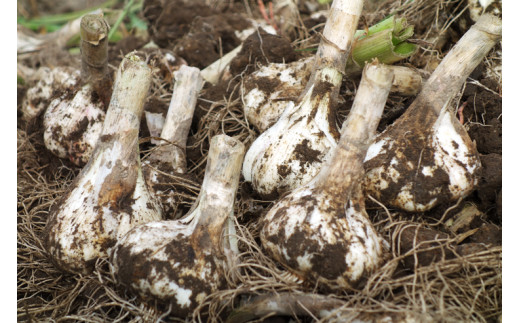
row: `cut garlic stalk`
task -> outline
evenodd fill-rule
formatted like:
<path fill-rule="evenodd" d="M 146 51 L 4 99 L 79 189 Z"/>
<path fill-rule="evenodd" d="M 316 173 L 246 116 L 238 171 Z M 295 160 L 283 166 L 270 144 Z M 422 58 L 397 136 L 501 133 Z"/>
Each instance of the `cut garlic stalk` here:
<path fill-rule="evenodd" d="M 252 182 L 253 188 L 260 194 L 265 197 L 276 195 L 296 188 L 310 181 L 318 172 L 321 165 L 327 158 L 329 150 L 335 146 L 339 137 L 334 118 L 334 105 L 338 94 L 356 26 L 362 9 L 363 1 L 359 0 L 352 1 L 340 0 L 335 0 L 332 5 L 330 15 L 325 27 L 322 41 L 320 43 L 315 59 L 314 71 L 315 77 L 313 82 L 307 85 L 307 90 L 298 104 L 289 103 L 279 120 L 270 128 L 257 138 L 248 151 L 245 158 L 243 172 L 246 181 Z"/>
<path fill-rule="evenodd" d="M 150 193 L 141 171 L 138 144 L 138 131 L 144 104 L 151 82 L 151 72 L 147 65 L 136 56 L 128 55 L 122 62 L 119 68 L 113 94 L 101 133 L 92 156 L 55 208 L 51 211 L 45 231 L 46 246 L 51 259 L 59 268 L 71 272 L 87 273 L 97 258 L 107 256 L 107 249 L 137 224 L 160 220 L 162 216 L 159 203 Z"/>
<path fill-rule="evenodd" d="M 298 97 L 304 89 L 304 84 L 310 77 L 313 58 L 309 57 L 295 62 L 281 64 L 279 63 L 271 63 L 246 76 L 241 88 L 244 110 L 244 114 L 249 123 L 262 133 L 274 124 L 279 118 L 289 103 L 297 101 Z M 410 68 L 399 66 L 387 66 L 394 72 L 394 78 L 391 92 L 409 96 L 416 95 L 422 87 L 422 78 L 419 73 Z"/>
<path fill-rule="evenodd" d="M 440 203 L 453 201 L 467 196 L 477 185 L 480 162 L 477 150 L 464 128 L 458 121 L 449 107 L 449 103 L 469 75 L 501 37 L 501 19 L 486 14 L 465 34 L 448 54 L 427 81 L 417 98 L 403 115 L 383 132 L 378 137 L 368 151 L 365 161 L 367 173 L 365 184 L 367 192 L 386 205 L 397 207 L 410 212 L 425 212 Z"/>
<path fill-rule="evenodd" d="M 107 59 L 108 32 L 109 27 L 102 15 L 85 15 L 81 21 L 81 42 L 82 62 L 81 77 L 87 84 L 75 93 L 66 92 L 57 98 L 51 101 L 44 115 L 44 140 L 46 148 L 60 158 L 67 158 L 77 165 L 82 167 L 89 159 L 102 129 L 106 108 L 105 104 L 109 95 L 111 83 L 107 75 L 108 70 Z"/>
<path fill-rule="evenodd" d="M 205 297 L 220 288 L 224 281 L 224 275 L 230 271 L 229 262 L 233 263 L 236 250 L 230 232 L 233 232 L 233 208 L 245 148 L 241 142 L 225 135 L 218 135 L 211 139 L 205 175 L 199 196 L 190 212 L 182 220 L 154 222 L 142 225 L 134 229 L 118 242 L 111 257 L 112 270 L 120 282 L 138 293 L 145 299 L 154 298 L 170 304 L 171 313 L 177 316 L 186 316 L 204 301 Z"/>
<path fill-rule="evenodd" d="M 374 228 L 367 216 L 362 189 L 362 180 L 364 175 L 363 160 L 367 150 L 374 137 L 392 82 L 392 72 L 382 65 L 367 64 L 351 111 L 342 129 L 341 138 L 330 159 L 311 182 L 297 189 L 277 202 L 264 218 L 260 237 L 263 245 L 274 258 L 295 274 L 313 284 L 318 283 L 332 290 L 357 287 L 382 264 L 386 257 L 388 245 Z"/>
<path fill-rule="evenodd" d="M 197 102 L 198 94 L 204 84 L 198 68 L 183 65 L 174 75 L 176 81 L 174 87 L 173 93 L 165 123 L 160 137 L 167 141 L 160 143 L 159 147 L 152 152 L 149 157 L 143 164 L 145 177 L 155 194 L 161 198 L 165 214 L 168 214 L 172 209 L 171 205 L 175 202 L 172 189 L 166 176 L 161 174 L 185 173 L 187 169 L 186 154 L 185 152 L 187 139 L 191 125 L 194 111 Z"/>

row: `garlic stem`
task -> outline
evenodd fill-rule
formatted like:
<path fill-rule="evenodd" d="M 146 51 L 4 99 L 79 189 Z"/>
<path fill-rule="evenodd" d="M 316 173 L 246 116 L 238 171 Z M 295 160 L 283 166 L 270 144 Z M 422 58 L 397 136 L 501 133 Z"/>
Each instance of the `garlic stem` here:
<path fill-rule="evenodd" d="M 146 185 L 141 171 L 138 147 L 138 136 L 140 120 L 146 96 L 151 83 L 151 70 L 139 57 L 129 54 L 123 60 L 118 70 L 114 90 L 101 135 L 98 140 L 92 156 L 55 208 L 51 211 L 45 231 L 47 249 L 52 260 L 59 268 L 71 272 L 88 273 L 96 259 L 107 255 L 107 249 L 113 246 L 117 240 L 138 224 L 161 219 L 160 207 Z"/>
<path fill-rule="evenodd" d="M 144 167 L 145 177 L 155 193 L 161 200 L 165 214 L 170 214 L 175 208 L 175 192 L 168 177 L 162 174 L 186 173 L 187 169 L 186 152 L 185 154 L 186 143 L 190 128 L 199 92 L 203 85 L 203 81 L 198 68 L 184 65 L 174 73 L 175 81 L 174 89 L 165 123 L 162 129 L 161 137 L 168 142 L 161 141 L 156 149 L 152 151 L 149 157 L 144 163 Z"/>
<path fill-rule="evenodd" d="M 346 120 L 344 121 L 341 132 L 341 137 L 335 150 L 334 156 L 330 159 L 330 163 L 320 173 L 316 180 L 317 184 L 326 190 L 333 189 L 346 197 L 350 194 L 350 188 L 354 184 L 348 181 L 351 179 L 356 184 L 353 186 L 359 186 L 359 182 L 364 174 L 362 162 L 369 146 L 375 137 L 378 123 L 382 115 L 389 92 L 392 84 L 393 74 L 391 70 L 385 65 L 377 65 L 377 63 L 372 63 L 367 65 L 364 71 L 364 76 L 361 81 L 351 110 Z"/>
<path fill-rule="evenodd" d="M 317 52 L 315 56 L 315 60 L 309 81 L 304 92 L 305 94 L 312 85 L 316 76 L 317 71 L 325 66 L 330 66 L 335 69 L 342 72 L 345 68 L 348 56 L 350 55 L 352 43 L 363 5 L 363 1 L 341 0 L 334 0 L 330 9 L 329 14 Z"/>
<path fill-rule="evenodd" d="M 81 40 L 80 46 L 82 61 L 82 77 L 85 82 L 94 82 L 104 78 L 108 71 L 108 33 L 110 28 L 108 24 L 104 19 L 102 13 L 98 14 L 89 14 L 84 16 L 81 20 L 80 32 Z"/>
<path fill-rule="evenodd" d="M 241 44 L 218 60 L 214 62 L 202 70 L 201 75 L 204 79 L 206 81 L 214 85 L 218 83 L 222 74 L 229 65 L 231 61 L 235 58 L 242 48 L 242 44 Z"/>
<path fill-rule="evenodd" d="M 153 151 L 150 157 L 151 164 L 158 163 L 164 163 L 169 165 L 169 172 L 186 173 L 186 157 L 185 155 L 186 143 L 198 97 L 198 94 L 202 87 L 203 81 L 198 68 L 184 65 L 174 74 L 176 80 L 169 108 L 161 134 L 161 138 L 165 139 L 168 143 L 166 144 L 162 143 L 157 150 Z"/>
<path fill-rule="evenodd" d="M 218 135 L 211 139 L 204 180 L 197 200 L 188 214 L 182 220 L 153 222 L 137 227 L 117 243 L 111 256 L 111 269 L 121 283 L 137 292 L 145 299 L 154 298 L 171 305 L 171 313 L 177 316 L 187 316 L 204 301 L 205 297 L 219 289 L 223 285 L 225 274 L 232 270 L 233 260 L 237 255 L 230 240 L 225 235 L 231 232 L 233 209 L 244 152 L 244 145 L 239 141 L 225 135 Z"/>

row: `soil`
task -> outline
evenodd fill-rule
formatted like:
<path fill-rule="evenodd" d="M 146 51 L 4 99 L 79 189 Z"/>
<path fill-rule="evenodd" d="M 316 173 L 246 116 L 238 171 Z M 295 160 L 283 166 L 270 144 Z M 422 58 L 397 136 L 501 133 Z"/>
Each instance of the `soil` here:
<path fill-rule="evenodd" d="M 226 277 L 227 289 L 209 296 L 202 306 L 186 314 L 194 321 L 198 314 L 215 322 L 224 321 L 233 310 L 239 307 L 241 297 L 284 291 L 318 293 L 347 301 L 351 307 L 370 313 L 383 313 L 388 309 L 380 304 L 391 304 L 393 309 L 402 313 L 425 313 L 440 321 L 454 322 L 458 321 L 497 322 L 501 318 L 502 190 L 502 123 L 501 70 L 494 67 L 501 64 L 500 43 L 474 71 L 453 103 L 453 109 L 461 108 L 464 127 L 476 145 L 482 165 L 479 187 L 460 203 L 444 203 L 425 213 L 406 213 L 366 200 L 369 217 L 390 245 L 396 270 L 392 276 L 382 268 L 362 290 L 338 292 L 331 296 L 326 288 L 298 283 L 280 264 L 266 256 L 259 239 L 260 220 L 276 200 L 263 199 L 241 178 L 235 204 L 242 269 L 236 277 Z M 18 183 L 18 319 L 22 321 L 58 320 L 72 317 L 76 320 L 89 320 L 93 317 L 100 321 L 130 320 L 155 321 L 162 317 L 174 321 L 165 304 L 139 300 L 132 291 L 121 286 L 109 272 L 108 259 L 102 259 L 94 264 L 94 274 L 79 277 L 61 272 L 49 261 L 42 239 L 49 212 L 81 169 L 66 160 L 62 160 L 51 154 L 43 145 L 42 117 L 27 122 L 22 119 L 20 109 L 25 93 L 35 82 L 30 81 L 17 84 L 18 112 L 17 157 Z M 138 37 L 130 35 L 109 46 L 109 61 L 112 73 L 125 54 L 134 50 L 147 59 L 154 72 L 154 81 L 144 110 L 166 115 L 174 83 L 173 72 L 183 64 L 204 68 L 241 44 L 235 32 L 251 27 L 250 19 L 263 20 L 256 1 L 144 0 L 141 16 L 148 24 L 148 35 Z M 187 173 L 171 179 L 180 206 L 167 218 L 172 219 L 184 215 L 195 201 L 202 183 L 210 137 L 222 133 L 239 138 L 248 147 L 259 134 L 245 120 L 239 91 L 243 76 L 270 62 L 292 62 L 317 47 L 325 18 L 311 19 L 309 14 L 328 7 L 313 1 L 300 1 L 299 31 L 289 38 L 269 34 L 260 28 L 244 41 L 242 50 L 230 65 L 229 75 L 217 85 L 206 83 L 200 94 L 187 142 Z M 408 2 L 385 0 L 379 6 L 369 5 L 358 27 L 373 23 L 393 12 L 407 16 L 409 23 L 416 26 L 414 38 L 428 42 L 413 57 L 395 64 L 415 67 L 426 77 L 470 26 L 467 12 L 460 15 L 466 1 L 439 2 L 431 0 Z M 53 48 L 19 59 L 18 63 L 31 67 L 65 65 L 79 67 L 79 59 L 68 52 Z M 350 110 L 361 75 L 345 75 L 337 104 L 336 123 L 340 126 Z M 378 128 L 381 132 L 404 113 L 415 98 L 391 94 Z M 455 233 L 448 226 L 469 204 L 478 210 L 469 223 Z M 145 160 L 152 145 L 143 115 L 139 134 L 141 158 Z M 432 38 L 446 22 L 456 17 L 442 41 Z M 294 318 L 287 316 L 272 316 L 264 322 L 288 322 Z M 303 145 L 298 152 L 313 160 L 313 152 Z M 159 48 L 141 48 L 152 40 Z M 298 320 L 311 322 L 312 318 L 300 316 Z M 109 97 L 105 92 L 100 98 L 106 102 Z M 262 88 L 273 88 L 273 84 L 262 84 Z M 94 303 L 90 294 L 98 295 Z M 281 175 L 288 169 L 279 169 Z M 345 321 L 355 319 L 350 315 Z"/>

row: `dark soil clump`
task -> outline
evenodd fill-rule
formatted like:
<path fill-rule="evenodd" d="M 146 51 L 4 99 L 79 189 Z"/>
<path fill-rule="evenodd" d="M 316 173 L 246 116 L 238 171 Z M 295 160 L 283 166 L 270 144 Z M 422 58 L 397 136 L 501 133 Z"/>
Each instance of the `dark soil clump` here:
<path fill-rule="evenodd" d="M 249 36 L 244 42 L 242 49 L 230 64 L 230 71 L 232 75 L 236 75 L 242 73 L 248 68 L 246 72 L 250 73 L 255 70 L 256 64 L 260 64 L 265 65 L 269 63 L 286 63 L 294 61 L 299 58 L 288 40 L 282 37 L 270 34 L 261 28 L 259 28 L 258 31 Z"/>

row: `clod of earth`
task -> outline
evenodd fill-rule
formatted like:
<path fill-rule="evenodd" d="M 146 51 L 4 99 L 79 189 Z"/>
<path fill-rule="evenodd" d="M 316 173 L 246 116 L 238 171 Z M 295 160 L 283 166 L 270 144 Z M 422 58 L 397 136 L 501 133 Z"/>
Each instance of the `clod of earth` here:
<path fill-rule="evenodd" d="M 339 136 L 335 121 L 334 105 L 339 91 L 347 58 L 351 48 L 353 37 L 363 5 L 362 1 L 355 1 L 347 3 L 343 1 L 334 1 L 316 56 L 312 79 L 298 104 L 289 103 L 279 120 L 270 128 L 258 137 L 247 152 L 244 163 L 243 174 L 246 181 L 251 182 L 254 189 L 263 197 L 274 196 L 292 190 L 310 181 L 318 172 L 321 165 L 329 156 L 329 150 L 335 146 Z"/>
<path fill-rule="evenodd" d="M 474 144 L 449 107 L 449 103 L 469 75 L 501 37 L 501 19 L 485 14 L 466 33 L 444 59 L 424 85 L 422 91 L 404 114 L 377 137 L 375 141 L 369 149 L 365 161 L 365 168 L 367 172 L 365 183 L 366 191 L 386 205 L 396 207 L 411 212 L 421 212 L 426 211 L 441 203 L 455 201 L 468 195 L 476 188 L 481 165 L 478 153 Z"/>
<path fill-rule="evenodd" d="M 147 65 L 137 57 L 130 54 L 125 57 L 118 70 L 114 90 L 101 133 L 92 156 L 87 164 L 72 183 L 67 192 L 51 211 L 45 230 L 46 247 L 50 257 L 57 267 L 69 272 L 88 273 L 96 259 L 107 256 L 107 250 L 115 244 L 116 240 L 121 238 L 132 228 L 141 223 L 160 220 L 162 216 L 159 203 L 151 193 L 145 182 L 141 169 L 138 145 L 138 131 L 144 103 L 151 83 L 151 72 Z"/>
<path fill-rule="evenodd" d="M 337 146 L 332 152 L 332 157 L 311 182 L 295 190 L 289 195 L 279 200 L 264 218 L 261 234 L 262 243 L 273 257 L 298 276 L 314 284 L 319 283 L 332 290 L 355 288 L 362 284 L 388 257 L 388 245 L 372 225 L 365 210 L 362 188 L 362 180 L 364 175 L 363 162 L 367 149 L 374 137 L 390 89 L 393 75 L 384 65 L 367 65 L 356 96 L 353 107 L 343 127 L 340 140 Z"/>
<path fill-rule="evenodd" d="M 145 299 L 157 299 L 170 305 L 171 313 L 179 317 L 188 315 L 211 294 L 223 286 L 225 273 L 229 274 L 229 270 L 235 266 L 238 249 L 235 239 L 233 208 L 240 175 L 240 170 L 245 149 L 241 142 L 225 135 L 218 135 L 212 138 L 202 187 L 197 200 L 190 211 L 183 219 L 172 221 L 151 222 L 135 228 L 118 241 L 111 256 L 112 270 L 121 284 L 135 291 Z"/>

